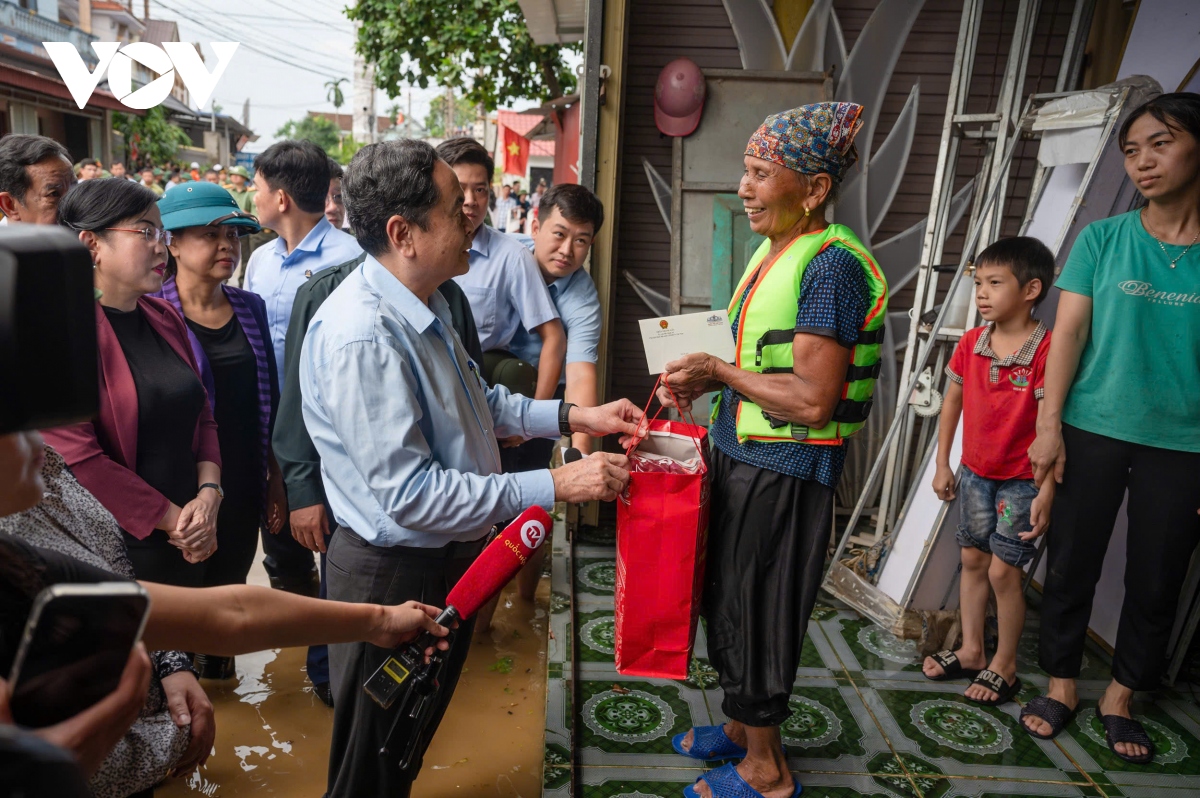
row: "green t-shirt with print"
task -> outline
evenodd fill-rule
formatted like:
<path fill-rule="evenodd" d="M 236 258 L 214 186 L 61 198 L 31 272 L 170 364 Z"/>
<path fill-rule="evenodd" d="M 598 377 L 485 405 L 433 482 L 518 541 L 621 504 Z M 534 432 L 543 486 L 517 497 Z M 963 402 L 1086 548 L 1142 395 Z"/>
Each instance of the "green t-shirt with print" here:
<path fill-rule="evenodd" d="M 1170 269 L 1170 261 L 1183 253 L 1187 247 L 1165 244 L 1166 252 L 1143 226 L 1138 210 L 1092 223 L 1080 232 L 1056 284 L 1061 290 L 1092 297 L 1093 306 L 1090 333 L 1064 407 L 1063 423 L 1094 433 L 1129 442 L 1179 451 L 1200 452 L 1200 243 L 1194 247 Z"/>

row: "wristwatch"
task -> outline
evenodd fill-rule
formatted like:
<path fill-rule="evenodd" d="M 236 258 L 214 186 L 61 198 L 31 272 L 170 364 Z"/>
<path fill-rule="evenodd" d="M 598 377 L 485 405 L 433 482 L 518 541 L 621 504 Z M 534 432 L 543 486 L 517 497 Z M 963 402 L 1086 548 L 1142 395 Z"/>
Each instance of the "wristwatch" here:
<path fill-rule="evenodd" d="M 570 437 L 573 433 L 568 420 L 570 411 L 573 408 L 577 406 L 573 403 L 563 402 L 560 406 L 558 419 L 560 434 L 566 437 Z"/>
<path fill-rule="evenodd" d="M 220 485 L 211 482 L 202 484 L 199 487 L 198 492 L 206 488 L 211 488 L 215 490 L 219 497 L 223 500 L 225 496 L 224 492 Z"/>

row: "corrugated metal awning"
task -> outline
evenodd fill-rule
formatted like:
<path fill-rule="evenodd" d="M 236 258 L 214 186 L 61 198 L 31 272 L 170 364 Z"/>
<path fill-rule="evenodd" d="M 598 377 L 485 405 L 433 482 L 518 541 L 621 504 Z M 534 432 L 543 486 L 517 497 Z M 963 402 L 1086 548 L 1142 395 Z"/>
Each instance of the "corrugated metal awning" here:
<path fill-rule="evenodd" d="M 586 0 L 517 0 L 526 19 L 526 25 L 535 43 L 542 45 L 549 45 L 583 41 Z"/>

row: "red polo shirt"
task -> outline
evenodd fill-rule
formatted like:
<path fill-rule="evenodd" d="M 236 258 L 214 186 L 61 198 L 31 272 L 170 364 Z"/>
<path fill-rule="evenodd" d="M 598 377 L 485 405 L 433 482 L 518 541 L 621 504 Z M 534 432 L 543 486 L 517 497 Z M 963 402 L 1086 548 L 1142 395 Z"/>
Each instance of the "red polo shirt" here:
<path fill-rule="evenodd" d="M 1044 372 L 1050 341 L 1050 332 L 1041 322 L 1019 349 L 1003 359 L 997 357 L 990 345 L 991 324 L 969 330 L 960 340 L 946 369 L 947 375 L 963 387 L 963 444 L 962 463 L 977 475 L 994 480 L 1034 479 L 1027 451 L 1035 439 L 1038 402 L 1043 396 Z"/>

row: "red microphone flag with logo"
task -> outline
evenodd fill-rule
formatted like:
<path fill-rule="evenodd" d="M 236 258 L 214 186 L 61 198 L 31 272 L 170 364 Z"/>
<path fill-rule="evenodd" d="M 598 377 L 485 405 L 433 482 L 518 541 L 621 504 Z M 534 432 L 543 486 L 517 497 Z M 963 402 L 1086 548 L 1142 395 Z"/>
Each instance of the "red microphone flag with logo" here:
<path fill-rule="evenodd" d="M 447 597 L 446 604 L 455 608 L 462 619 L 468 619 L 507 584 L 543 543 L 552 527 L 552 519 L 542 507 L 531 507 L 523 513 L 507 527 L 489 544 L 454 586 Z"/>
<path fill-rule="evenodd" d="M 530 148 L 530 141 L 515 130 L 505 126 L 501 126 L 502 136 L 502 145 L 504 149 L 504 173 L 523 177 L 527 170 Z"/>

